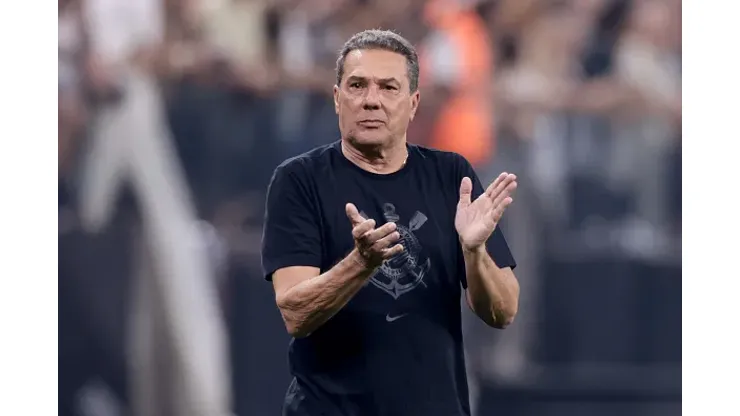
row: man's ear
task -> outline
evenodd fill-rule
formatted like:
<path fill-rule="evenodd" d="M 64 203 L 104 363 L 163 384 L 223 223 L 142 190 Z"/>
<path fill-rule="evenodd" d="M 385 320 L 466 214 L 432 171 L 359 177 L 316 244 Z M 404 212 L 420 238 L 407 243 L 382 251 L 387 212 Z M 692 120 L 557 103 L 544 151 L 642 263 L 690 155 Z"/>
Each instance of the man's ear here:
<path fill-rule="evenodd" d="M 416 112 L 417 112 L 420 101 L 420 93 L 417 88 L 417 90 L 410 97 L 411 101 L 410 122 L 411 120 L 412 122 L 415 117 Z"/>
<path fill-rule="evenodd" d="M 334 84 L 333 91 L 333 95 L 335 108 L 335 112 L 338 116 L 339 112 L 339 95 L 341 92 L 339 86 L 335 85 Z"/>

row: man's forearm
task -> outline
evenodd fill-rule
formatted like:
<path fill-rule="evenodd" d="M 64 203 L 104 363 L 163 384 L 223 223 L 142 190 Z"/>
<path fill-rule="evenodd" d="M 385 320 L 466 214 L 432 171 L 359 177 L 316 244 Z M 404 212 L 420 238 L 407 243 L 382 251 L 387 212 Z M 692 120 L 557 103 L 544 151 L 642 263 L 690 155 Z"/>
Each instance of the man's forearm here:
<path fill-rule="evenodd" d="M 278 305 L 291 335 L 297 338 L 308 336 L 327 321 L 346 305 L 353 296 L 362 288 L 374 269 L 366 267 L 356 248 L 346 257 L 325 273 L 302 282 L 293 287 L 277 300 Z"/>
<path fill-rule="evenodd" d="M 466 274 L 468 288 L 468 300 L 475 313 L 490 326 L 498 328 L 504 328 L 512 322 L 518 310 L 519 290 L 519 284 L 510 268 L 501 269 L 497 266 L 484 247 L 471 251 L 463 250 L 465 262 Z"/>

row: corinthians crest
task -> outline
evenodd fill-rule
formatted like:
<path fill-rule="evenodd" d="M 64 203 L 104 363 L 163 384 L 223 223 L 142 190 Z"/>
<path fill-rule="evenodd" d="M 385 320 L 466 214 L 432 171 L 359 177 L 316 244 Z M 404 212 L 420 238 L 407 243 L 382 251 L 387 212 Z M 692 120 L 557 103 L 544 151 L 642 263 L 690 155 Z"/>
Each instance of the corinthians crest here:
<path fill-rule="evenodd" d="M 384 216 L 387 221 L 396 223 L 400 238 L 398 243 L 404 245 L 404 252 L 385 261 L 368 280 L 374 285 L 396 299 L 421 285 L 425 285 L 423 280 L 430 268 L 430 258 L 422 259 L 422 247 L 414 232 L 422 227 L 428 219 L 423 213 L 416 211 L 406 227 L 399 223 L 400 217 L 396 212 L 393 204 L 387 203 L 383 206 Z"/>

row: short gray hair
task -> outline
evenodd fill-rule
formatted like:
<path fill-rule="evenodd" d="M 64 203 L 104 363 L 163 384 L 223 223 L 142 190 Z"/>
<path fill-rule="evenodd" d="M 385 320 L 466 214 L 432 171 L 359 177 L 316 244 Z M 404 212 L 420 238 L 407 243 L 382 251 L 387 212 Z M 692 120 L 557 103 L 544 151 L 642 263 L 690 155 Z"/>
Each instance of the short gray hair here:
<path fill-rule="evenodd" d="M 414 47 L 408 40 L 394 32 L 387 30 L 372 29 L 360 32 L 352 36 L 343 46 L 339 54 L 336 65 L 337 85 L 341 85 L 344 73 L 344 65 L 347 55 L 354 50 L 384 50 L 396 53 L 405 57 L 407 62 L 407 74 L 409 81 L 410 92 L 414 92 L 418 89 L 419 77 L 419 61 L 417 53 Z"/>

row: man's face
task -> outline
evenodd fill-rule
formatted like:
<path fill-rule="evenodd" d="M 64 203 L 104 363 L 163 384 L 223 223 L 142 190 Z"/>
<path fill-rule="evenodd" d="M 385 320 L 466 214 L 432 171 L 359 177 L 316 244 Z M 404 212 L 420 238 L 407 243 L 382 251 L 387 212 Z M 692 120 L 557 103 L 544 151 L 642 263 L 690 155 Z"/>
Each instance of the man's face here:
<path fill-rule="evenodd" d="M 410 93 L 406 59 L 403 55 L 383 50 L 354 50 L 347 55 L 344 65 L 344 74 L 341 85 L 334 87 L 335 110 L 339 118 L 339 124 L 342 137 L 364 146 L 383 146 L 405 137 L 409 122 L 413 119 L 419 103 L 419 92 Z"/>

